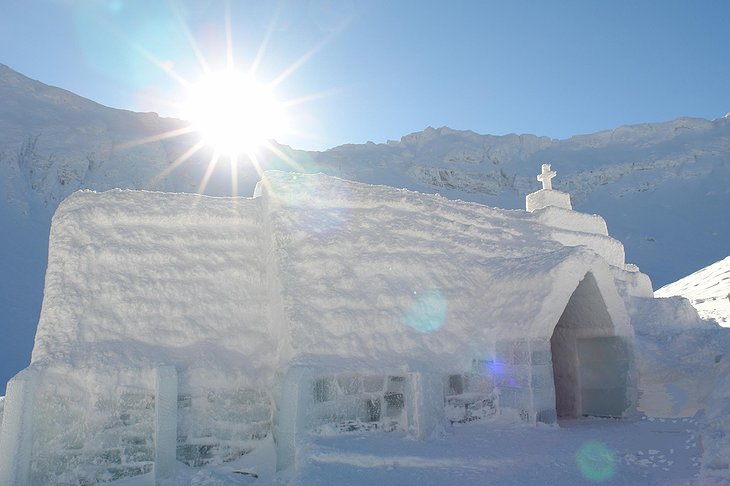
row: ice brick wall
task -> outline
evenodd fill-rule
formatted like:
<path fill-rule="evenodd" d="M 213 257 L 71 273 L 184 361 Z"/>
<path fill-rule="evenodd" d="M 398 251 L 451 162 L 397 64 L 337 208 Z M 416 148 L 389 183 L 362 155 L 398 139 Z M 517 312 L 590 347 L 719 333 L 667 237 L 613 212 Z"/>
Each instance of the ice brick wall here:
<path fill-rule="evenodd" d="M 158 441 L 162 440 L 155 426 L 158 399 L 152 370 L 115 374 L 101 374 L 51 369 L 41 374 L 32 412 L 33 427 L 30 484 L 66 485 L 70 486 L 102 483 L 156 471 L 159 465 L 155 450 Z M 175 398 L 174 420 L 177 424 L 177 432 L 170 442 L 172 458 L 192 466 L 219 464 L 236 459 L 252 451 L 270 434 L 273 408 L 268 391 L 238 386 L 215 386 L 212 382 L 210 387 L 185 387 Z"/>
<path fill-rule="evenodd" d="M 77 375 L 71 372 L 64 375 L 65 382 L 58 381 L 49 373 L 41 379 L 34 402 L 33 413 L 33 440 L 30 476 L 30 484 L 65 485 L 81 485 L 112 481 L 125 477 L 143 474 L 152 471 L 154 459 L 154 433 L 155 403 L 154 388 L 149 386 L 122 384 L 113 387 L 108 385 L 114 380 L 111 376 Z"/>
<path fill-rule="evenodd" d="M 270 277 L 266 259 L 267 235 L 261 230 L 261 200 L 241 198 L 221 199 L 185 194 L 165 194 L 130 191 L 113 191 L 106 193 L 79 192 L 63 203 L 56 214 L 51 236 L 45 298 L 34 351 L 34 363 L 43 363 L 44 384 L 36 400 L 32 484 L 79 484 L 110 480 L 151 472 L 155 458 L 155 380 L 146 375 L 162 364 L 179 374 L 178 392 L 174 392 L 173 407 L 177 430 L 170 433 L 171 457 L 192 465 L 219 463 L 240 457 L 270 433 L 272 408 L 268 393 L 274 384 L 280 333 L 270 331 Z M 69 388 L 57 384 L 55 369 L 63 369 L 73 386 Z M 89 375 L 88 369 L 105 369 L 98 379 Z M 137 378 L 125 379 L 125 369 Z"/>
<path fill-rule="evenodd" d="M 549 340 L 508 340 L 495 342 L 494 359 L 480 361 L 478 368 L 481 374 L 492 377 L 496 386 L 500 411 L 505 418 L 512 416 L 526 422 L 534 423 L 537 421 L 551 423 L 556 421 L 555 406 L 555 392 L 550 345 Z"/>
<path fill-rule="evenodd" d="M 35 370 L 25 369 L 12 378 L 8 384 L 7 390 L 9 398 L 4 406 L 2 428 L 0 432 L 0 484 L 9 484 L 24 486 L 28 484 L 32 446 L 32 417 L 33 401 L 38 382 L 38 376 Z"/>
<path fill-rule="evenodd" d="M 482 420 L 494 417 L 497 412 L 497 396 L 495 386 L 495 376 L 491 373 L 484 373 L 488 368 L 485 362 L 474 360 L 475 369 L 471 372 L 449 375 L 444 385 L 446 418 L 452 423 L 463 423 Z"/>
<path fill-rule="evenodd" d="M 406 430 L 408 426 L 405 408 L 407 377 L 403 374 L 394 375 L 342 373 L 333 375 L 318 376 L 311 382 L 311 391 L 313 399 L 313 405 L 311 427 L 320 430 L 336 430 L 342 432 L 361 430 Z"/>
<path fill-rule="evenodd" d="M 210 464 L 218 464 L 236 459 L 250 452 L 265 438 L 271 433 L 271 427 L 273 408 L 270 395 L 265 389 L 242 388 L 199 388 L 181 393 L 178 397 L 177 460 L 194 467 Z"/>

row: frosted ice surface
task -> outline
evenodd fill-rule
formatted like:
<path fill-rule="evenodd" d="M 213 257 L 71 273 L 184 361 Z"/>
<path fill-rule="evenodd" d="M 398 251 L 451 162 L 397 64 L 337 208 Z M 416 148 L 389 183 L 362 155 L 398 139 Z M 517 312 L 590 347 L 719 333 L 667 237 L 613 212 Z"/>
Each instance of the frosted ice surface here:
<path fill-rule="evenodd" d="M 156 484 L 165 479 L 174 476 L 176 460 L 177 438 L 177 418 L 178 398 L 177 373 L 174 366 L 163 366 L 156 369 L 156 387 L 155 406 L 156 410 L 155 433 L 155 460 L 154 471 Z"/>
<path fill-rule="evenodd" d="M 33 401 L 37 378 L 33 370 L 24 370 L 14 377 L 7 385 L 7 393 L 9 398 L 5 402 L 0 433 L 0 484 L 23 486 L 30 485 L 29 478 L 31 460 L 33 417 L 28 411 L 33 409 Z"/>

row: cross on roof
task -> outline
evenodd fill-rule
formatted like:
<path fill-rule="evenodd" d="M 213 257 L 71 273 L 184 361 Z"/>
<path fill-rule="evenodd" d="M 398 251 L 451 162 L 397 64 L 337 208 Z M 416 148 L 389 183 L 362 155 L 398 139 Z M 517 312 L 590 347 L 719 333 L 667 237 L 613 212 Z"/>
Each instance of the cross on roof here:
<path fill-rule="evenodd" d="M 544 190 L 552 190 L 552 184 L 551 179 L 556 176 L 556 172 L 551 170 L 550 171 L 551 165 L 549 164 L 542 164 L 542 173 L 537 176 L 538 181 L 542 182 Z"/>

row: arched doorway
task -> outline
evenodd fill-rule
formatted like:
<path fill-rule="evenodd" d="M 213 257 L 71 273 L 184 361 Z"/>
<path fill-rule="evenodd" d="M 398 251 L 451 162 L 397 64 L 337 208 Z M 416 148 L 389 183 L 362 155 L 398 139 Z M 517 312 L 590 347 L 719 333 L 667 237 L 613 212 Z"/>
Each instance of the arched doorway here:
<path fill-rule="evenodd" d="M 615 335 L 614 326 L 593 274 L 588 272 L 571 296 L 554 330 L 550 339 L 556 404 L 557 418 L 575 418 L 587 415 L 617 417 L 622 416 L 628 407 L 627 395 L 630 354 L 626 341 Z"/>

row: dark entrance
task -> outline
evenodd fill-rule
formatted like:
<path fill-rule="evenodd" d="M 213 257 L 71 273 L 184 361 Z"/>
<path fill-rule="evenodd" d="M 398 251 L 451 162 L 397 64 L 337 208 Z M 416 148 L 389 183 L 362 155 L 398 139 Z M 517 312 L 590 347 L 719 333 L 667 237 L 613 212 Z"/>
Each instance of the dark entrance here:
<path fill-rule="evenodd" d="M 626 342 L 615 335 L 612 321 L 593 275 L 587 273 L 572 295 L 550 338 L 557 413 L 558 418 L 575 418 L 587 415 L 621 417 L 628 406 L 627 393 L 627 382 L 629 367 L 629 354 Z"/>

